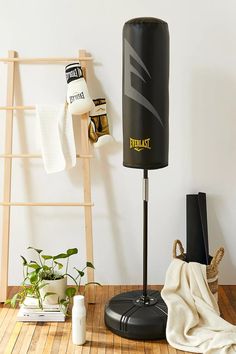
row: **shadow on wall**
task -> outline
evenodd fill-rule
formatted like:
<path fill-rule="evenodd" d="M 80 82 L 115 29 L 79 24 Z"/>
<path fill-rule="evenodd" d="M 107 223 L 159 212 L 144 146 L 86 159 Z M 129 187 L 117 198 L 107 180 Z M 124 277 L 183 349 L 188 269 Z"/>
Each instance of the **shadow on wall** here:
<path fill-rule="evenodd" d="M 190 157 L 192 185 L 199 190 L 207 191 L 208 197 L 208 210 L 209 240 L 211 253 L 221 246 L 225 247 L 225 255 L 221 267 L 222 279 L 224 283 L 230 281 L 232 275 L 236 270 L 236 264 L 230 253 L 236 246 L 234 231 L 236 228 L 234 212 L 236 203 L 236 188 L 234 188 L 236 179 L 236 124 L 235 120 L 236 104 L 236 82 L 226 73 L 207 68 L 194 73 L 191 87 L 192 99 L 190 118 L 191 120 L 190 135 L 192 139 L 190 145 L 191 152 Z"/>
<path fill-rule="evenodd" d="M 28 150 L 27 138 L 27 134 L 25 114 L 26 111 L 17 110 L 15 113 L 16 117 L 16 121 L 14 121 L 13 126 L 18 129 L 19 141 L 19 145 L 22 151 L 18 152 L 13 151 L 13 153 L 27 153 L 29 149 Z M 25 158 L 21 159 L 17 159 L 21 164 L 22 170 L 24 174 L 24 188 L 26 197 L 31 201 L 33 193 L 30 171 L 30 163 L 31 159 Z M 14 85 L 15 90 L 14 95 L 15 93 L 15 105 L 23 105 L 23 99 L 22 90 L 21 77 L 19 67 L 17 64 L 15 67 L 15 87 Z M 35 233 L 34 224 L 34 219 L 33 221 L 34 214 L 31 207 L 26 207 L 28 230 L 29 228 L 29 234 L 32 239 L 28 240 L 28 244 L 34 244 L 35 242 L 34 237 Z M 14 158 L 11 163 L 14 164 Z M 12 180 L 14 181 L 14 177 Z"/>
<path fill-rule="evenodd" d="M 107 210 L 106 221 L 110 224 L 109 227 L 110 233 L 107 237 L 107 242 L 112 243 L 116 260 L 115 260 L 117 268 L 122 276 L 126 277 L 128 266 L 126 265 L 123 247 L 121 240 L 119 223 L 120 215 L 120 210 L 117 205 L 115 194 L 116 187 L 112 179 L 112 172 L 116 167 L 112 162 L 116 154 L 121 154 L 122 148 L 121 142 L 116 141 L 113 132 L 116 125 L 121 125 L 121 119 L 101 84 L 102 81 L 97 78 L 94 69 L 93 65 L 90 71 L 90 80 L 92 89 L 91 92 L 93 99 L 101 96 L 106 98 L 107 106 L 107 113 L 110 132 L 114 139 L 112 143 L 106 145 L 100 148 L 94 149 L 93 153 L 95 157 L 92 164 L 93 178 L 95 184 L 102 184 L 106 201 L 105 201 Z M 95 63 L 95 67 L 99 65 L 99 63 Z"/>
<path fill-rule="evenodd" d="M 106 211 L 105 213 L 99 212 L 99 205 L 95 205 L 93 215 L 94 217 L 96 212 L 96 219 L 103 218 L 110 225 L 107 229 L 111 230 L 105 238 L 105 241 L 112 244 L 115 251 L 117 268 L 122 276 L 126 276 L 128 266 L 126 266 L 122 243 L 120 241 L 120 234 L 119 221 L 120 215 L 114 192 L 116 187 L 112 179 L 112 172 L 116 168 L 115 163 L 113 165 L 112 160 L 117 154 L 121 154 L 122 148 L 122 143 L 115 140 L 113 133 L 113 127 L 118 124 L 121 125 L 121 119 L 108 97 L 101 83 L 102 81 L 98 79 L 94 71 L 94 67 L 102 65 L 98 63 L 89 63 L 87 73 L 88 85 L 90 94 L 93 99 L 101 97 L 105 97 L 106 99 L 107 113 L 110 132 L 114 139 L 112 142 L 99 148 L 93 148 L 91 143 L 91 153 L 94 157 L 91 161 L 91 173 L 92 201 L 95 193 L 95 188 L 97 187 L 102 189 L 102 193 L 105 197 L 102 203 Z M 80 124 L 80 120 L 74 117 L 73 121 L 77 152 L 81 150 L 80 143 L 80 137 L 81 131 Z M 75 169 L 69 171 L 69 176 L 73 184 L 82 183 L 82 173 L 78 174 Z M 96 237 L 96 229 L 94 226 L 94 241 Z"/>
<path fill-rule="evenodd" d="M 210 226 L 209 227 L 209 235 L 212 257 L 219 247 L 223 245 L 225 252 L 223 259 L 220 264 L 219 269 L 219 283 L 226 284 L 231 283 L 235 284 L 235 278 L 233 281 L 230 277 L 235 276 L 236 271 L 236 267 L 235 262 L 232 257 L 232 255 L 230 251 L 231 247 L 229 247 L 225 241 L 224 233 L 223 233 L 221 225 L 219 221 L 219 216 L 224 206 L 223 198 L 215 196 L 211 196 L 208 201 L 208 217 Z M 235 249 L 233 246 L 233 250 Z"/>

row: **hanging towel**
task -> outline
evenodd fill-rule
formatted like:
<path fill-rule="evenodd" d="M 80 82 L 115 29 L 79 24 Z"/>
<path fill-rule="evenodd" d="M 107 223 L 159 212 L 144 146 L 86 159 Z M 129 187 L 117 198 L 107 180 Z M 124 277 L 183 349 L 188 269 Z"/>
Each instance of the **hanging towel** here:
<path fill-rule="evenodd" d="M 211 354 L 236 354 L 236 327 L 221 318 L 218 305 L 208 286 L 206 276 L 206 266 L 198 263 L 193 262 L 187 263 L 178 259 L 174 259 L 171 263 L 166 274 L 165 284 L 161 294 L 168 307 L 168 316 L 166 332 L 166 336 L 170 345 L 177 349 L 196 353 Z"/>
<path fill-rule="evenodd" d="M 41 139 L 41 147 L 44 166 L 47 173 L 52 173 L 71 168 L 76 165 L 76 151 L 74 138 L 72 117 L 70 113 L 68 112 L 66 104 L 60 104 L 56 105 L 36 105 L 36 115 L 39 122 L 40 135 Z"/>

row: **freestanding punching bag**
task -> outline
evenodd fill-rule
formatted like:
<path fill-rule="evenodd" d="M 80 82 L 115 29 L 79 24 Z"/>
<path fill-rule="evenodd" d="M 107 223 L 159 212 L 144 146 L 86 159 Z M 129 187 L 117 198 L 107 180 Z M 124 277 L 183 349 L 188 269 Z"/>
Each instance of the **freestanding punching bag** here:
<path fill-rule="evenodd" d="M 168 151 L 169 129 L 168 123 L 169 105 L 169 95 L 168 91 L 169 81 L 169 35 L 167 23 L 161 20 L 153 18 L 139 18 L 128 21 L 125 25 L 123 32 L 123 164 L 127 167 L 143 169 L 156 169 L 168 166 Z"/>
<path fill-rule="evenodd" d="M 122 99 L 123 107 L 123 163 L 124 167 L 143 169 L 143 289 L 120 294 L 110 299 L 105 308 L 105 322 L 108 328 L 115 333 L 126 338 L 147 340 L 165 338 L 165 333 L 167 317 L 167 307 L 158 291 L 147 289 L 148 231 L 148 170 L 162 168 L 168 166 L 168 143 L 169 135 L 168 122 L 169 100 L 168 88 L 169 78 L 169 34 L 167 22 L 154 18 L 136 18 L 125 23 L 123 30 L 123 95 Z"/>

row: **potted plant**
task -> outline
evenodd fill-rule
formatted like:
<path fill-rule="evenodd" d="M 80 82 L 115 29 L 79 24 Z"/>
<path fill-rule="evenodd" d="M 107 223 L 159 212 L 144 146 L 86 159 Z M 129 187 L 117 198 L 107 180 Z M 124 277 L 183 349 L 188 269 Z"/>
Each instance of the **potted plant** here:
<path fill-rule="evenodd" d="M 38 307 L 42 309 L 47 305 L 60 304 L 63 309 L 67 312 L 67 306 L 74 295 L 80 292 L 81 281 L 86 268 L 95 268 L 91 262 L 86 262 L 86 264 L 81 271 L 78 268 L 74 267 L 75 275 L 69 274 L 68 269 L 69 261 L 70 257 L 78 253 L 78 249 L 76 248 L 68 249 L 66 252 L 55 255 L 55 256 L 43 254 L 43 250 L 32 247 L 27 248 L 35 251 L 38 257 L 38 261 L 32 261 L 34 260 L 27 261 L 25 257 L 21 256 L 23 263 L 23 271 L 24 279 L 20 289 L 11 299 L 7 299 L 6 304 L 9 304 L 14 307 L 18 304 L 22 304 L 29 298 L 37 300 Z M 67 277 L 71 278 L 75 285 L 67 288 Z M 90 282 L 85 284 L 85 287 L 91 283 L 101 285 L 95 282 Z"/>

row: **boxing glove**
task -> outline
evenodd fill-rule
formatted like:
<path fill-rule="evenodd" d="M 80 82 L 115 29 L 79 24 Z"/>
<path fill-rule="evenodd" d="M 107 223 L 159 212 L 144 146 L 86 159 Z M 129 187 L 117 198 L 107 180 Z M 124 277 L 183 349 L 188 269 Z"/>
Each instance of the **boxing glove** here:
<path fill-rule="evenodd" d="M 92 143 L 94 143 L 94 147 L 99 147 L 108 143 L 112 141 L 113 139 L 110 134 L 107 116 L 106 109 L 106 102 L 105 98 L 99 98 L 93 100 L 94 104 L 95 104 L 94 108 L 90 112 L 89 137 Z"/>
<path fill-rule="evenodd" d="M 76 115 L 80 115 L 89 112 L 94 106 L 94 104 L 89 94 L 89 93 L 86 81 L 85 81 L 80 63 L 76 63 L 70 64 L 65 67 L 66 78 L 68 87 L 67 88 L 67 97 L 68 109 L 70 113 Z"/>

